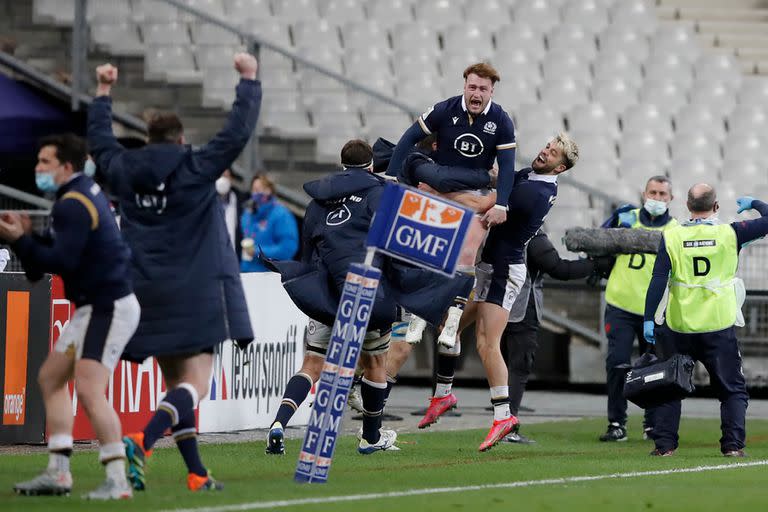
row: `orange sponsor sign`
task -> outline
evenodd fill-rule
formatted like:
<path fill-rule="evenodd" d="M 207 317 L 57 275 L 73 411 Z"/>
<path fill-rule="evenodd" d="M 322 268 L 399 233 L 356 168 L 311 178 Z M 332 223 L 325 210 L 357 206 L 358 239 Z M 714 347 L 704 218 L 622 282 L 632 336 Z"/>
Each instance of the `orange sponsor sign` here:
<path fill-rule="evenodd" d="M 27 371 L 27 361 L 29 330 L 29 311 L 30 293 L 26 291 L 8 291 L 7 300 L 6 343 L 3 400 L 3 425 L 23 425 L 25 421 L 25 410 Z"/>

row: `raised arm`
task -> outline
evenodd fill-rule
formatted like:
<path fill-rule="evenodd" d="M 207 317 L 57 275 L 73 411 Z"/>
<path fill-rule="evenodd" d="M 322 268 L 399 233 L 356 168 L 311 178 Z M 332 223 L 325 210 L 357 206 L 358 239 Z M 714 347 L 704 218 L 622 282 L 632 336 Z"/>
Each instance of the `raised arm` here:
<path fill-rule="evenodd" d="M 757 219 L 735 222 L 731 224 L 737 236 L 737 241 L 739 249 L 745 245 L 768 234 L 768 203 L 747 196 L 736 199 L 739 206 L 737 213 L 752 209 L 756 210 L 760 213 L 761 217 Z"/>
<path fill-rule="evenodd" d="M 258 66 L 255 56 L 245 53 L 237 53 L 234 58 L 234 67 L 240 74 L 241 79 L 236 88 L 236 98 L 222 130 L 208 143 L 194 152 L 193 157 L 204 176 L 212 181 L 218 178 L 234 161 L 242 151 L 248 142 L 256 126 L 260 109 L 262 96 L 261 83 L 256 78 Z"/>
<path fill-rule="evenodd" d="M 114 158 L 123 152 L 124 148 L 117 140 L 112 130 L 112 107 L 111 90 L 118 77 L 118 68 L 108 63 L 96 67 L 97 83 L 96 97 L 88 109 L 87 136 L 89 151 L 99 168 L 109 176 L 110 172 L 110 164 Z"/>

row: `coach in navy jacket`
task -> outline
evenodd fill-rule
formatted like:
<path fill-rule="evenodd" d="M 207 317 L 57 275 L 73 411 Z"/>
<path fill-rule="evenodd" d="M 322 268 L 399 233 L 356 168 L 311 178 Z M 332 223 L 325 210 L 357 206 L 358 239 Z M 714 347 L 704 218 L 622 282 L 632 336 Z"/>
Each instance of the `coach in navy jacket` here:
<path fill-rule="evenodd" d="M 143 309 L 141 324 L 123 357 L 140 362 L 151 355 L 165 355 L 205 349 L 228 339 L 247 344 L 253 337 L 240 277 L 236 254 L 229 239 L 214 183 L 242 151 L 256 125 L 262 96 L 260 81 L 242 78 L 236 89 L 236 99 L 223 129 L 207 144 L 197 149 L 177 143 L 151 143 L 140 149 L 126 150 L 116 141 L 111 128 L 111 97 L 98 96 L 88 110 L 88 141 L 91 152 L 100 168 L 106 171 L 111 190 L 119 200 L 122 232 L 133 252 L 132 265 L 135 290 Z"/>

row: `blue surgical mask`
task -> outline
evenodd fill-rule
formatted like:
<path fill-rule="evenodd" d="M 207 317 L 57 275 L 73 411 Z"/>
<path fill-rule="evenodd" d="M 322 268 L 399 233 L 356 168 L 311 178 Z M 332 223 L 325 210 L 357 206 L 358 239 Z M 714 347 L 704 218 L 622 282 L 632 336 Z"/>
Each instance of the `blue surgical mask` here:
<path fill-rule="evenodd" d="M 88 159 L 85 164 L 84 166 L 83 173 L 87 176 L 92 178 L 95 175 L 96 171 L 96 165 L 94 161 L 90 159 Z"/>
<path fill-rule="evenodd" d="M 35 177 L 36 185 L 38 189 L 44 192 L 56 192 L 60 186 L 55 183 L 52 173 L 36 173 Z"/>
<path fill-rule="evenodd" d="M 255 192 L 254 194 L 253 192 L 251 197 L 255 205 L 261 205 L 265 203 L 269 200 L 269 195 L 262 192 Z"/>
<path fill-rule="evenodd" d="M 666 202 L 651 199 L 647 199 L 644 204 L 644 208 L 651 216 L 656 217 L 661 215 L 666 212 L 668 207 Z"/>

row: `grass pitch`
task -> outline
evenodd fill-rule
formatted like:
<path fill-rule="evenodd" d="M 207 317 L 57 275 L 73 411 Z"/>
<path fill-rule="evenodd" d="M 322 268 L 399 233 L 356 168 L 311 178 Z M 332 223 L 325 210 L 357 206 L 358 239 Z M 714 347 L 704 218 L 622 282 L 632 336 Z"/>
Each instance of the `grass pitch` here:
<path fill-rule="evenodd" d="M 538 441 L 534 446 L 502 443 L 487 453 L 476 452 L 487 431 L 478 430 L 443 432 L 437 429 L 399 436 L 401 451 L 362 456 L 356 453 L 356 438 L 347 436 L 339 440 L 328 484 L 295 484 L 293 478 L 300 440 L 289 440 L 285 457 L 265 456 L 263 443 L 202 445 L 203 458 L 213 474 L 227 486 L 221 494 L 193 494 L 186 491 L 184 466 L 175 449 L 157 449 L 148 465 L 148 490 L 125 502 L 90 503 L 80 499 L 80 494 L 98 485 L 104 476 L 94 452 L 74 454 L 72 464 L 75 486 L 71 497 L 20 497 L 12 493 L 13 482 L 33 477 L 46 463 L 47 454 L 0 457 L 0 511 L 72 510 L 152 510 L 197 509 L 212 511 L 264 509 L 313 511 L 320 510 L 417 511 L 496 510 L 555 511 L 566 510 L 570 512 L 674 510 L 679 511 L 765 510 L 768 502 L 768 466 L 759 464 L 768 460 L 768 421 L 748 421 L 747 459 L 726 459 L 719 454 L 719 420 L 684 419 L 681 429 L 681 447 L 673 457 L 648 457 L 653 443 L 640 439 L 640 419 L 632 418 L 628 443 L 601 443 L 596 440 L 605 427 L 604 419 L 594 419 L 526 425 L 523 432 Z M 739 464 L 754 464 L 722 470 L 697 470 L 682 473 L 642 474 L 648 472 Z M 391 496 L 372 499 L 349 499 L 352 494 L 397 493 Z M 513 486 L 474 489 L 466 487 L 521 482 Z M 298 504 L 294 500 L 320 498 L 326 501 Z M 423 494 L 400 495 L 411 490 L 422 490 Z M 608 474 L 642 473 L 609 478 Z M 569 477 L 601 476 L 595 480 Z"/>

